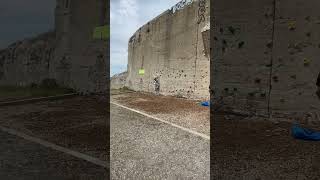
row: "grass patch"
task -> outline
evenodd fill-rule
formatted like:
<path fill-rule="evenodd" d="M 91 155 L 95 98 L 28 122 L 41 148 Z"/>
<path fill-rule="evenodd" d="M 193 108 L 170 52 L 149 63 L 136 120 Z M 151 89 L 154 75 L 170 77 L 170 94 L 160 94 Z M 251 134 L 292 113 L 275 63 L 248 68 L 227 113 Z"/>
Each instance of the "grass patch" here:
<path fill-rule="evenodd" d="M 71 93 L 74 93 L 74 90 L 68 88 L 58 87 L 51 88 L 38 86 L 19 87 L 13 86 L 0 86 L 0 98 L 13 98 L 32 97 L 43 97 L 59 95 Z"/>
<path fill-rule="evenodd" d="M 119 89 L 119 90 L 124 92 L 128 91 L 132 91 L 132 90 L 125 86 Z"/>
<path fill-rule="evenodd" d="M 132 90 L 127 87 L 124 86 L 124 87 L 117 89 L 110 89 L 110 93 L 111 95 L 115 95 L 125 93 L 129 93 L 136 92 Z"/>

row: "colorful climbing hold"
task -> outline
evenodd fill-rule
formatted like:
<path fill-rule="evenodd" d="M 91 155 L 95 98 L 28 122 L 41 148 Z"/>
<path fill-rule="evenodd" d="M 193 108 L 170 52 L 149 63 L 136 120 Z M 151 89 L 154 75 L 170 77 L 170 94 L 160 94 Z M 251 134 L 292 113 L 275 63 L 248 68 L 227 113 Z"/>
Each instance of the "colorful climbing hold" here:
<path fill-rule="evenodd" d="M 292 21 L 288 22 L 288 29 L 291 30 L 291 31 L 296 29 L 296 22 L 295 21 Z"/>
<path fill-rule="evenodd" d="M 304 66 L 309 66 L 309 65 L 311 61 L 309 59 L 305 58 L 304 58 L 303 62 L 304 60 Z"/>

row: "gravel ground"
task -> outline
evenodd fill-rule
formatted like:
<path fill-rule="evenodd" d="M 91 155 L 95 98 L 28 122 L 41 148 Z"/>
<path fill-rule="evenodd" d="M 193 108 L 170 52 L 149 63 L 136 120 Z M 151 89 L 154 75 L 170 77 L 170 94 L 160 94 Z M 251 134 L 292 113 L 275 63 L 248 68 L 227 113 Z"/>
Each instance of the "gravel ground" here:
<path fill-rule="evenodd" d="M 93 164 L 58 151 L 50 149 L 35 143 L 23 139 L 19 137 L 13 136 L 3 132 L 0 132 L 0 139 L 1 137 L 0 146 L 0 179 L 5 180 L 69 180 L 106 180 L 107 171 L 102 167 Z"/>
<path fill-rule="evenodd" d="M 108 102 L 98 97 L 90 96 L 88 97 L 78 97 L 59 100 L 39 102 L 25 105 L 7 106 L 0 108 L 0 125 L 17 130 L 35 137 L 37 137 L 62 146 L 97 157 L 105 161 L 108 150 L 109 139 L 107 135 L 109 130 L 106 126 L 108 118 Z"/>
<path fill-rule="evenodd" d="M 120 107 L 115 105 L 111 105 L 111 150 L 111 171 L 112 179 L 126 179 L 131 180 L 156 179 L 163 180 L 186 179 L 205 180 L 209 179 L 209 163 L 210 156 L 209 150 L 210 141 L 206 139 L 199 137 L 167 124 L 144 116 L 132 111 Z"/>
<path fill-rule="evenodd" d="M 247 119 L 243 117 L 236 116 L 232 116 L 225 114 L 216 114 L 214 120 L 214 124 L 212 132 L 213 136 L 211 140 L 211 151 L 212 155 L 211 164 L 212 170 L 211 179 L 240 179 L 247 180 L 266 179 L 264 180 L 277 179 L 290 180 L 295 179 L 300 180 L 309 179 L 320 179 L 320 142 L 303 141 L 292 138 L 290 132 L 292 122 L 288 121 L 272 121 L 268 120 L 251 118 Z M 307 124 L 301 121 L 302 126 L 319 130 L 320 124 Z"/>
<path fill-rule="evenodd" d="M 115 92 L 111 96 L 111 100 L 118 103 L 134 109 L 139 110 L 148 114 L 152 115 L 156 117 L 173 123 L 193 130 L 210 136 L 210 111 L 208 107 L 204 107 L 200 105 L 200 101 L 189 100 L 170 96 L 156 96 L 152 94 L 146 93 L 133 92 L 129 93 L 119 93 L 117 96 Z"/>

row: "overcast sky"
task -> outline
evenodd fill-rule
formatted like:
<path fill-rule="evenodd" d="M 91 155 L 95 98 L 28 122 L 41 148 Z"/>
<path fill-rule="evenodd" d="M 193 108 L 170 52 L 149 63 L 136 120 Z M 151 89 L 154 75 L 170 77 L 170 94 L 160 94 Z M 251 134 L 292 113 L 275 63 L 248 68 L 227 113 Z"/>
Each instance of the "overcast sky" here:
<path fill-rule="evenodd" d="M 26 38 L 35 36 L 40 33 L 49 31 L 49 30 L 53 29 L 54 23 L 54 16 L 55 0 L 0 0 L 0 49 L 7 47 L 10 44 L 18 40 Z"/>
<path fill-rule="evenodd" d="M 128 40 L 133 34 L 140 27 L 163 12 L 170 8 L 181 0 L 111 0 L 111 9 L 110 13 L 111 23 L 110 21 L 111 29 L 111 40 L 110 38 L 111 46 L 110 54 L 111 72 L 110 70 L 111 76 L 117 73 L 123 72 L 127 70 Z"/>

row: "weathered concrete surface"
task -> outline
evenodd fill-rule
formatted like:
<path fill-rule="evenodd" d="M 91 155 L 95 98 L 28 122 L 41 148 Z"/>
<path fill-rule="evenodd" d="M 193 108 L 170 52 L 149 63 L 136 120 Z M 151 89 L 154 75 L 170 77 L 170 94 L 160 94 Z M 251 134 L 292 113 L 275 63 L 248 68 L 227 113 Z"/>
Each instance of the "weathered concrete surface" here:
<path fill-rule="evenodd" d="M 50 65 L 50 62 L 53 56 L 53 52 L 55 47 L 55 32 L 49 32 L 38 36 L 38 37 L 17 42 L 11 45 L 6 49 L 0 51 L 0 85 L 6 85 L 21 86 L 28 85 L 32 83 L 40 83 L 44 79 L 49 77 L 49 73 L 48 69 Z"/>
<path fill-rule="evenodd" d="M 127 72 L 122 72 L 124 73 L 117 74 L 112 77 L 111 78 L 110 85 L 110 89 L 119 89 L 125 87 L 125 85 L 128 74 Z"/>
<path fill-rule="evenodd" d="M 93 1 L 87 0 L 67 1 L 57 0 L 57 6 L 55 10 L 55 31 L 32 39 L 19 42 L 0 52 L 0 85 L 19 85 L 24 86 L 33 83 L 37 83 L 46 78 L 53 78 L 57 80 L 59 84 L 73 88 L 79 92 L 104 92 L 107 88 L 107 77 L 109 69 L 107 65 L 108 53 L 108 41 L 104 40 L 97 40 L 93 39 L 93 32 L 95 27 L 107 24 L 109 15 L 106 13 L 109 3 L 104 0 Z"/>
<path fill-rule="evenodd" d="M 214 27 L 213 38 L 211 38 L 212 54 L 212 65 L 211 82 L 214 92 L 214 99 L 223 98 L 226 109 L 240 111 L 269 116 L 274 115 L 276 116 L 286 114 L 293 116 L 301 116 L 308 112 L 319 112 L 320 108 L 320 102 L 316 97 L 316 81 L 319 71 L 319 61 L 315 59 L 319 56 L 319 18 L 316 7 L 320 4 L 317 1 L 307 2 L 301 0 L 289 1 L 282 1 L 264 0 L 258 2 L 251 0 L 242 1 L 230 0 L 224 1 L 214 1 L 211 7 L 214 15 Z"/>
<path fill-rule="evenodd" d="M 209 22 L 209 0 L 195 0 L 191 3 L 176 9 L 174 8 L 166 11 L 142 27 L 133 35 L 129 41 L 128 70 L 128 76 L 126 86 L 134 90 L 139 91 L 154 92 L 153 80 L 156 76 L 160 76 L 160 94 L 182 96 L 192 98 L 205 99 L 209 97 L 209 58 L 205 55 L 205 51 L 204 42 L 207 42 L 202 38 L 210 38 L 203 33 L 203 29 Z M 138 74 L 139 69 L 144 69 L 146 74 L 142 75 Z"/>
<path fill-rule="evenodd" d="M 57 46 L 54 59 L 50 71 L 52 76 L 60 81 L 60 83 L 64 84 L 77 90 L 80 92 L 96 92 L 105 91 L 107 87 L 107 52 L 108 48 L 107 41 L 103 40 L 93 40 L 93 31 L 95 27 L 105 24 L 107 20 L 106 13 L 105 16 L 101 16 L 106 10 L 107 6 L 107 2 L 103 0 L 94 1 L 84 0 L 76 0 L 78 1 L 73 1 L 67 6 L 64 1 L 57 1 L 56 15 L 57 31 Z"/>
<path fill-rule="evenodd" d="M 270 111 L 275 115 L 278 113 L 286 113 L 299 116 L 308 113 L 318 114 L 318 118 L 320 119 L 320 101 L 316 94 L 317 88 L 316 84 L 320 68 L 320 15 L 317 7 L 320 7 L 320 2 L 315 0 L 310 1 L 296 0 L 293 1 L 286 0 L 282 1 L 276 1 L 276 15 L 273 54 L 272 79 L 271 83 L 272 87 L 270 99 Z"/>

